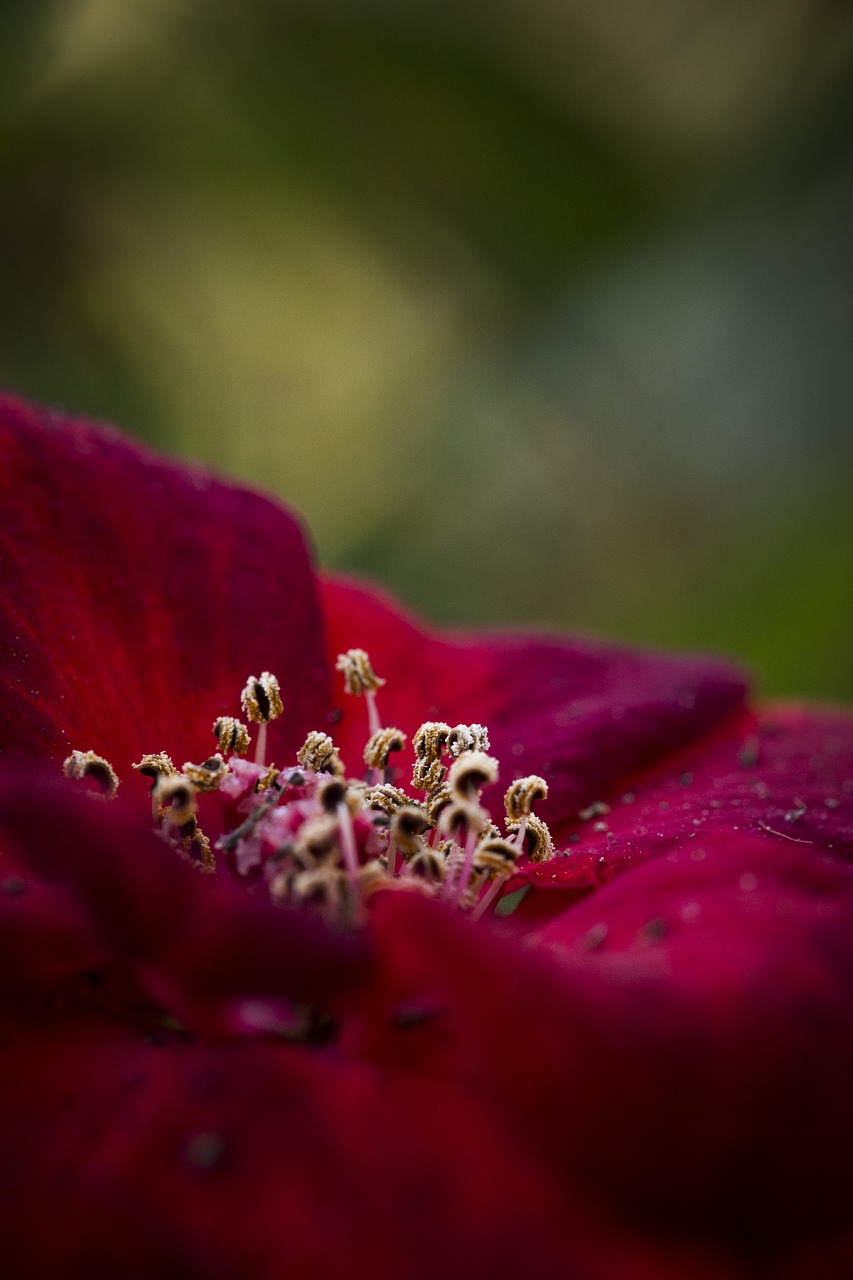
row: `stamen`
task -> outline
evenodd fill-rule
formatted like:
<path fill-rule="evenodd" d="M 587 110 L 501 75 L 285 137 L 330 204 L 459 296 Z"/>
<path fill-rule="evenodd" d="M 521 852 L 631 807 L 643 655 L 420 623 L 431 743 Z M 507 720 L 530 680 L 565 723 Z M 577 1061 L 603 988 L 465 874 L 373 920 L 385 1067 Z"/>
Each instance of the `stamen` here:
<path fill-rule="evenodd" d="M 373 669 L 366 650 L 355 648 L 338 655 L 335 668 L 343 673 L 346 693 L 356 696 L 365 695 L 368 712 L 369 733 L 373 735 L 380 731 L 381 727 L 375 696 L 377 690 L 386 682 L 377 676 Z"/>
<path fill-rule="evenodd" d="M 227 716 L 221 716 L 213 723 L 213 732 L 216 737 L 219 750 L 223 755 L 230 754 L 244 756 L 248 750 L 250 742 L 249 730 L 242 722 L 233 717 Z"/>
<path fill-rule="evenodd" d="M 265 763 L 267 728 L 268 723 L 282 714 L 283 708 L 278 679 L 271 673 L 265 670 L 259 678 L 251 675 L 241 695 L 241 705 L 248 718 L 259 725 L 256 747 L 255 762 L 261 766 Z"/>
<path fill-rule="evenodd" d="M 89 778 L 96 782 L 104 799 L 112 799 L 116 795 L 119 784 L 118 776 L 108 761 L 91 750 L 83 752 L 75 750 L 63 761 L 63 769 L 66 777 L 77 780 Z"/>
<path fill-rule="evenodd" d="M 210 874 L 216 873 L 216 862 L 208 839 L 197 825 L 197 821 L 194 816 L 187 825 L 186 829 L 182 828 L 180 832 L 183 848 L 190 861 L 200 869 Z"/>
<path fill-rule="evenodd" d="M 363 923 L 363 911 L 359 888 L 359 874 L 360 866 L 351 813 L 344 798 L 338 806 L 337 813 L 341 839 L 341 849 L 347 878 L 352 898 L 352 923 L 357 926 Z"/>
<path fill-rule="evenodd" d="M 431 825 L 429 817 L 423 809 L 415 805 L 407 804 L 396 811 L 392 816 L 389 831 L 388 864 L 388 874 L 393 877 L 396 873 L 396 855 L 398 850 L 407 862 L 423 847 L 423 834 Z"/>
<path fill-rule="evenodd" d="M 434 825 L 438 825 L 444 809 L 453 802 L 454 797 L 449 788 L 446 784 L 442 784 L 429 795 L 425 803 L 425 809 Z"/>
<path fill-rule="evenodd" d="M 447 769 L 440 759 L 433 760 L 416 760 L 412 776 L 412 786 L 427 793 L 435 792 L 443 783 L 447 773 Z"/>
<path fill-rule="evenodd" d="M 297 754 L 297 760 L 302 767 L 313 772 L 327 772 L 337 776 L 344 776 L 344 767 L 331 736 L 321 732 L 312 731 L 307 737 L 303 746 Z"/>
<path fill-rule="evenodd" d="M 372 667 L 367 652 L 359 648 L 353 648 L 337 656 L 336 669 L 343 672 L 346 692 L 357 697 L 368 692 L 375 693 L 385 682 L 383 678 L 378 677 Z"/>
<path fill-rule="evenodd" d="M 454 799 L 443 809 L 438 829 L 450 833 L 465 831 L 464 851 L 460 851 L 460 856 L 449 859 L 444 889 L 445 897 L 450 901 L 457 901 L 467 887 L 472 867 L 474 854 L 479 839 L 490 826 L 489 816 L 478 804 L 466 799 Z"/>
<path fill-rule="evenodd" d="M 372 860 L 361 867 L 359 873 L 359 886 L 361 898 L 366 901 L 375 893 L 388 886 L 389 878 L 379 860 Z"/>
<path fill-rule="evenodd" d="M 520 852 L 520 846 L 514 842 L 500 837 L 491 836 L 484 840 L 475 852 L 473 869 L 481 874 L 483 883 L 491 882 L 490 887 L 477 904 L 472 915 L 472 920 L 478 920 L 496 898 L 511 875 Z"/>

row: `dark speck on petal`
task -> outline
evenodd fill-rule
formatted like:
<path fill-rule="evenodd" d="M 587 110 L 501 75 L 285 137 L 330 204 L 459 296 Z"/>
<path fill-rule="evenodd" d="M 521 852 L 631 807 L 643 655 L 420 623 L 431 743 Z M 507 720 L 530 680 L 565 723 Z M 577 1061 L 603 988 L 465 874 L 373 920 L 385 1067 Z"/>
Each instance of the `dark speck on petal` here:
<path fill-rule="evenodd" d="M 193 1169 L 204 1172 L 214 1169 L 220 1165 L 226 1153 L 227 1143 L 223 1135 L 210 1131 L 196 1133 L 185 1145 L 183 1154 L 185 1162 Z"/>

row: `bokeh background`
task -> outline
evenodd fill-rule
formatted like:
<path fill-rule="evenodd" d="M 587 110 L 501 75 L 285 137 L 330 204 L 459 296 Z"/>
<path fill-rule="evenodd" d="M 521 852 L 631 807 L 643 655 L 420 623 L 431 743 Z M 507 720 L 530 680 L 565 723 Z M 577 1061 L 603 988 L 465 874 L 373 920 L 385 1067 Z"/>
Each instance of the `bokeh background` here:
<path fill-rule="evenodd" d="M 147 440 L 273 489 L 305 514 L 324 565 L 374 577 L 433 620 L 575 627 L 643 642 L 730 650 L 754 666 L 765 693 L 853 696 L 853 359 L 853 8 L 844 0 L 44 0 L 4 0 L 0 13 L 0 380 L 32 396 L 117 421 Z"/>

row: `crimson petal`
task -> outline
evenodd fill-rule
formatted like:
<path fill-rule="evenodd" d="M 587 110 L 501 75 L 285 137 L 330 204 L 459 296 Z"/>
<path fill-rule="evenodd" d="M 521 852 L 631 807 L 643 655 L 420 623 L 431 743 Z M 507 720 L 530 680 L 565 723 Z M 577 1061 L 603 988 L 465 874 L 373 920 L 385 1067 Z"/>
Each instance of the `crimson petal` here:
<path fill-rule="evenodd" d="M 335 933 L 310 914 L 276 909 L 266 897 L 245 895 L 225 879 L 221 885 L 209 883 L 141 822 L 132 801 L 106 803 L 77 791 L 71 784 L 38 771 L 6 769 L 0 781 L 0 846 L 15 865 L 49 883 L 67 887 L 78 901 L 81 935 L 107 946 L 114 959 L 135 964 L 149 992 L 195 1025 L 210 1025 L 211 1014 L 233 999 L 280 994 L 298 1001 L 311 1000 L 362 979 L 369 952 L 364 938 Z M 33 953 L 42 953 L 65 917 L 54 927 L 53 915 L 33 915 L 41 900 L 22 897 L 19 910 Z"/>
<path fill-rule="evenodd" d="M 630 793 L 610 797 L 613 807 L 605 815 L 564 828 L 560 835 L 568 842 L 566 857 L 526 869 L 527 878 L 538 888 L 556 891 L 570 897 L 588 892 L 632 865 L 685 846 L 700 854 L 706 839 L 720 833 L 730 833 L 736 842 L 743 832 L 771 841 L 780 839 L 816 853 L 825 849 L 853 861 L 853 719 L 837 710 L 789 706 L 765 709 L 758 715 L 746 715 L 708 740 L 657 769 L 632 780 Z M 539 903 L 539 907 L 553 913 L 555 905 Z"/>
<path fill-rule="evenodd" d="M 211 725 L 217 715 L 239 713 L 239 693 L 248 676 L 269 668 L 281 678 L 287 712 L 270 729 L 271 750 L 285 758 L 323 718 L 328 704 L 328 680 L 314 579 L 299 526 L 282 508 L 253 493 L 216 480 L 200 469 L 169 464 L 111 431 L 0 395 L 0 468 L 3 514 L 0 530 L 0 748 L 61 758 L 73 748 L 91 749 L 108 758 L 121 775 L 144 752 L 166 750 L 180 763 L 204 758 L 214 748 Z"/>
<path fill-rule="evenodd" d="M 504 1130 L 521 1135 L 570 1200 L 588 1205 L 591 1214 L 662 1241 L 690 1242 L 699 1256 L 728 1255 L 733 1266 L 766 1276 L 785 1273 L 787 1258 L 826 1249 L 848 1229 L 853 1172 L 848 1156 L 853 1139 L 851 1003 L 853 999 L 853 873 L 837 860 L 778 840 L 717 834 L 698 861 L 689 847 L 636 868 L 513 948 L 426 903 L 388 893 L 374 912 L 383 975 L 349 1028 L 353 1050 L 392 1074 L 422 1079 L 425 1089 L 453 1079 L 495 1112 Z"/>

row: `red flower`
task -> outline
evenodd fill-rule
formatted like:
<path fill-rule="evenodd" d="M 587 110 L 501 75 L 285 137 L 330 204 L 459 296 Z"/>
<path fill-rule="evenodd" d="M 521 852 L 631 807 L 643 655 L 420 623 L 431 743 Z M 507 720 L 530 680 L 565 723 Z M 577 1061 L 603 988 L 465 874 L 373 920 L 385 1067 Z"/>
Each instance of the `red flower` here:
<path fill-rule="evenodd" d="M 315 579 L 294 520 L 270 501 L 160 460 L 113 433 L 0 399 L 0 958 L 0 1215 L 5 1275 L 301 1278 L 496 1275 L 593 1280 L 807 1280 L 853 1273 L 853 1017 L 853 724 L 836 711 L 746 711 L 739 675 L 716 661 L 670 658 L 575 640 L 426 634 L 386 601 L 356 585 Z M 543 813 L 565 855 L 525 869 L 531 889 L 505 923 L 470 919 L 416 893 L 379 893 L 364 930 L 346 933 L 223 876 L 202 877 L 169 849 L 146 822 L 145 785 L 128 767 L 145 752 L 167 750 L 177 762 L 204 758 L 214 717 L 231 712 L 249 671 L 276 671 L 286 711 L 269 725 L 269 754 L 284 763 L 313 729 L 332 732 L 344 761 L 356 767 L 366 735 L 362 711 L 332 681 L 335 654 L 362 644 L 384 676 L 382 714 L 410 736 L 424 718 L 488 725 L 505 782 L 535 772 L 550 782 Z M 61 777 L 60 763 L 74 747 L 103 754 L 123 779 L 118 799 L 103 805 Z M 287 1021 L 303 1007 L 325 1010 L 325 1019 Z"/>

